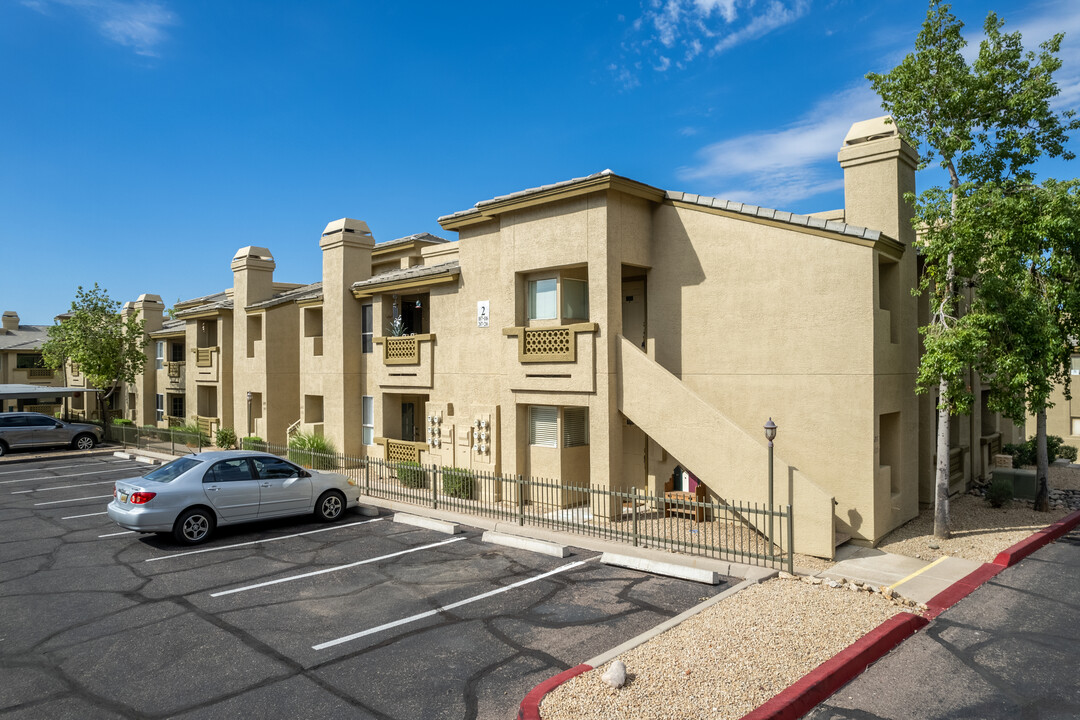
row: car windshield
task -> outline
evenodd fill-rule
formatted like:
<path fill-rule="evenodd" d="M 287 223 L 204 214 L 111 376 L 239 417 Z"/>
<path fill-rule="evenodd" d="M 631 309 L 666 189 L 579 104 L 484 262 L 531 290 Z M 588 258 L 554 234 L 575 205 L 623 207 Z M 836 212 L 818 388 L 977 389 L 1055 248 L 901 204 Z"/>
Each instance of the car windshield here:
<path fill-rule="evenodd" d="M 183 457 L 154 470 L 142 477 L 147 480 L 165 483 L 170 482 L 197 465 L 201 464 L 201 460 L 190 457 Z"/>

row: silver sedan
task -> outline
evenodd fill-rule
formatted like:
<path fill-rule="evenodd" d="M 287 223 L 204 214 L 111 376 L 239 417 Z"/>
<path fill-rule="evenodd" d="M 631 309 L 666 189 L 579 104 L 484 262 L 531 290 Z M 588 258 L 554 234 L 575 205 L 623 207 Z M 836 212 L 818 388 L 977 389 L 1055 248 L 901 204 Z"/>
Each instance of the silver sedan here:
<path fill-rule="evenodd" d="M 182 457 L 139 477 L 116 481 L 113 498 L 107 509 L 109 517 L 123 528 L 140 532 L 170 532 L 179 543 L 191 545 L 207 541 L 216 527 L 257 520 L 313 513 L 317 519 L 328 522 L 338 519 L 349 508 L 357 506 L 359 493 L 346 476 L 338 473 L 303 469 L 273 454 L 239 451 L 215 451 Z"/>

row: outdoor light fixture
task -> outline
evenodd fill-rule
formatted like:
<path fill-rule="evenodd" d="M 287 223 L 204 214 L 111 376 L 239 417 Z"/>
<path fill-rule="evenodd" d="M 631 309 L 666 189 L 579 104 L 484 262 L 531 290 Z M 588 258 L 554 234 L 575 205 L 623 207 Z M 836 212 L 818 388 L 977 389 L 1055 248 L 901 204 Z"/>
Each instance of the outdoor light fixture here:
<path fill-rule="evenodd" d="M 770 417 L 764 427 L 765 435 L 767 439 L 770 443 L 775 439 L 777 432 L 777 426 Z"/>
<path fill-rule="evenodd" d="M 774 512 L 774 446 L 773 442 L 777 433 L 777 426 L 770 417 L 764 427 L 765 435 L 768 441 L 768 510 L 769 514 L 768 519 L 768 536 L 770 544 L 770 555 L 774 553 L 773 546 L 775 544 L 773 510 Z"/>

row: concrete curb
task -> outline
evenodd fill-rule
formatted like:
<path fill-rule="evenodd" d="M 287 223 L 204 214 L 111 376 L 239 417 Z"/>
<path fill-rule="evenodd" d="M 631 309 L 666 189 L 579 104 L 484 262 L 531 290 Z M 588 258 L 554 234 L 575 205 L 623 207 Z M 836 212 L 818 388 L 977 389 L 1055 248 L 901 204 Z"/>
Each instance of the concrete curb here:
<path fill-rule="evenodd" d="M 639 646 L 726 598 L 737 593 L 750 586 L 759 583 L 760 579 L 747 579 L 652 628 L 598 656 L 548 679 L 535 686 L 525 697 L 519 707 L 518 720 L 540 720 L 539 707 L 545 695 L 574 677 L 603 665 L 619 655 Z M 772 571 L 774 576 L 778 571 Z"/>
<path fill-rule="evenodd" d="M 810 710 L 910 636 L 928 624 L 928 620 L 912 613 L 902 612 L 886 621 L 756 709 L 744 716 L 741 720 L 795 720 Z"/>
<path fill-rule="evenodd" d="M 92 450 L 81 451 L 77 450 L 60 450 L 47 453 L 33 453 L 13 455 L 9 454 L 0 458 L 0 466 L 11 464 L 18 464 L 59 459 L 82 458 L 109 455 L 113 454 L 116 447 L 103 443 Z"/>
<path fill-rule="evenodd" d="M 984 583 L 999 574 L 1006 567 L 990 563 L 985 563 L 979 568 L 951 585 L 926 603 L 927 609 L 926 615 L 928 619 L 933 619 L 971 593 Z"/>
<path fill-rule="evenodd" d="M 541 701 L 546 694 L 556 687 L 578 675 L 593 669 L 590 665 L 583 663 L 544 681 L 533 688 L 525 697 L 520 704 L 518 714 L 518 720 L 540 720 L 539 710 Z"/>
<path fill-rule="evenodd" d="M 1080 525 L 1080 511 L 1076 511 L 1001 552 L 994 560 L 994 564 L 1005 567 L 1010 567 L 1026 557 L 1036 550 L 1056 540 Z"/>

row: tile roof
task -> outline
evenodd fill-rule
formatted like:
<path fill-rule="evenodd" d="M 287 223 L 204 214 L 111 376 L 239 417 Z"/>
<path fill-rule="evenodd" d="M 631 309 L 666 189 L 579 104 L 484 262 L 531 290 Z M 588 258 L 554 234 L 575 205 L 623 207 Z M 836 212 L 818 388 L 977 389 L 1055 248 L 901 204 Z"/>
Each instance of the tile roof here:
<path fill-rule="evenodd" d="M 225 310 L 233 308 L 233 300 L 227 296 L 224 291 L 197 299 L 203 303 L 177 311 L 176 318 L 185 318 L 192 315 L 217 310 Z"/>
<path fill-rule="evenodd" d="M 371 286 L 375 286 L 390 282 L 394 282 L 454 272 L 460 268 L 459 260 L 455 260 L 430 266 L 415 266 L 404 269 L 394 270 L 376 275 L 366 280 L 356 282 L 351 286 L 353 290 Z"/>
<path fill-rule="evenodd" d="M 48 339 L 47 331 L 50 326 L 40 325 L 26 325 L 20 324 L 15 332 L 6 332 L 0 331 L 0 350 L 38 350 Z"/>
<path fill-rule="evenodd" d="M 150 333 L 151 336 L 165 335 L 174 334 L 178 332 L 184 332 L 186 324 L 184 320 L 177 318 L 168 318 L 166 317 L 163 322 L 162 328 L 159 329 Z"/>
<path fill-rule="evenodd" d="M 425 232 L 415 234 L 385 242 L 377 243 L 374 247 L 375 250 L 386 249 L 397 245 L 401 245 L 416 241 L 436 244 L 451 242 L 450 240 Z"/>
<path fill-rule="evenodd" d="M 694 205 L 719 209 L 751 217 L 766 219 L 801 227 L 823 230 L 874 241 L 878 240 L 882 235 L 879 231 L 847 224 L 836 220 L 825 220 L 805 215 L 800 215 L 768 208 L 688 193 L 669 191 L 662 191 L 667 201 L 678 201 Z M 478 202 L 473 208 L 453 213 L 439 218 L 440 224 L 444 221 L 480 213 L 485 206 L 594 180 L 603 176 L 619 177 L 609 169 L 598 173 L 551 184 L 528 189 Z"/>
<path fill-rule="evenodd" d="M 321 281 L 282 292 L 266 300 L 255 303 L 247 307 L 250 309 L 262 309 L 284 304 L 291 302 L 299 302 L 307 300 L 312 300 L 321 298 L 323 294 Z"/>

